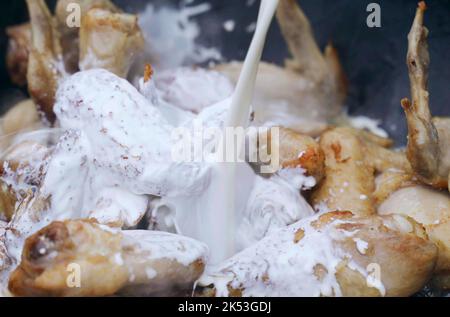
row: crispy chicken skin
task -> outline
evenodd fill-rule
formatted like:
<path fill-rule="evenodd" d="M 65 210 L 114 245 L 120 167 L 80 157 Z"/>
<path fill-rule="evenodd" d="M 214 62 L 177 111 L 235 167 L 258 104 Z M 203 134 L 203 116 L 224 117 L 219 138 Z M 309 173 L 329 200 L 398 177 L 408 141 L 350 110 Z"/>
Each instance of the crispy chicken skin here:
<path fill-rule="evenodd" d="M 58 83 L 63 77 L 65 72 L 62 59 L 62 51 L 59 37 L 54 20 L 44 0 L 27 0 L 28 9 L 30 17 L 31 29 L 31 45 L 27 75 L 29 93 L 37 106 L 39 110 L 43 111 L 47 119 L 52 123 L 55 119 L 53 108 Z"/>
<path fill-rule="evenodd" d="M 25 86 L 27 82 L 27 77 L 28 61 L 30 49 L 31 35 L 30 23 L 25 23 L 20 25 L 10 27 L 6 29 L 6 33 L 9 38 L 8 48 L 6 58 L 6 63 L 12 82 L 20 86 Z"/>
<path fill-rule="evenodd" d="M 312 137 L 298 133 L 292 130 L 284 128 L 279 128 L 279 141 L 274 144 L 279 149 L 279 162 L 281 168 L 300 168 L 304 169 L 307 176 L 313 176 L 318 184 L 323 179 L 325 166 L 324 163 L 325 159 L 324 154 L 317 141 L 315 141 Z M 273 153 L 270 145 L 273 144 L 272 139 L 272 134 L 270 133 L 261 132 L 258 141 L 258 147 L 260 151 L 267 151 L 267 155 Z"/>
<path fill-rule="evenodd" d="M 375 213 L 374 202 L 372 197 L 375 187 L 374 167 L 367 163 L 363 143 L 351 130 L 344 128 L 335 128 L 324 133 L 320 139 L 320 146 L 325 154 L 325 178 L 314 191 L 311 198 L 312 205 L 317 209 L 326 208 L 326 210 L 350 211 L 357 215 L 371 215 Z"/>
<path fill-rule="evenodd" d="M 427 184 L 437 188 L 447 188 L 450 171 L 450 120 L 437 118 L 433 119 L 429 107 L 428 76 L 428 70 L 430 62 L 427 39 L 428 35 L 428 31 L 424 25 L 424 13 L 426 9 L 425 3 L 421 2 L 418 7 L 412 28 L 408 37 L 409 45 L 407 59 L 411 87 L 412 103 L 407 99 L 402 99 L 402 106 L 405 112 L 408 125 L 408 147 L 407 152 L 408 158 L 416 174 L 420 180 Z"/>
<path fill-rule="evenodd" d="M 251 249 L 238 254 L 219 267 L 217 272 L 213 272 L 212 276 L 223 277 L 222 281 L 230 281 L 226 284 L 230 296 L 293 296 L 290 292 L 292 287 L 296 289 L 295 281 L 297 281 L 303 296 L 410 296 L 419 290 L 431 277 L 437 257 L 437 248 L 427 238 L 423 228 L 411 219 L 400 216 L 378 217 L 380 216 L 357 217 L 348 212 L 332 212 L 304 220 L 261 241 Z M 292 263 L 300 265 L 314 265 L 313 271 L 299 269 L 297 275 L 281 274 L 272 275 L 273 272 L 282 272 L 284 266 L 294 265 Z M 368 284 L 367 274 L 375 263 L 380 270 L 381 283 L 378 288 Z M 328 253 L 331 249 L 337 260 L 334 268 L 329 267 L 329 263 L 322 265 L 314 256 Z M 203 286 L 208 287 L 202 295 L 211 296 L 218 295 L 215 282 L 208 284 L 208 279 L 204 279 Z M 335 269 L 334 277 L 337 283 L 330 289 L 327 284 L 330 280 L 330 269 Z M 317 252 L 309 255 L 310 243 Z M 255 272 L 243 274 L 251 266 Z M 312 277 L 311 284 L 303 282 Z M 249 256 L 249 252 L 256 253 L 256 257 Z M 360 245 L 361 241 L 365 242 L 363 249 Z M 360 271 L 354 267 L 365 268 Z M 270 241 L 279 241 L 279 245 Z M 315 238 L 310 238 L 317 234 Z"/>
<path fill-rule="evenodd" d="M 82 22 L 80 33 L 80 69 L 85 70 L 97 68 L 103 68 L 113 73 L 122 78 L 126 78 L 133 62 L 136 56 L 143 50 L 144 44 L 144 39 L 138 24 L 137 16 L 129 14 L 115 13 L 106 10 L 94 8 L 88 11 Z"/>
<path fill-rule="evenodd" d="M 28 238 L 25 244 L 20 265 L 10 276 L 9 289 L 15 296 L 106 296 L 118 294 L 133 295 L 159 295 L 191 288 L 203 272 L 205 259 L 206 249 L 202 244 L 189 239 L 168 234 L 149 231 L 126 231 L 114 230 L 91 221 L 83 220 L 73 220 L 64 222 L 55 222 Z M 77 264 L 81 269 L 80 281 L 81 287 L 70 287 L 68 283 L 71 277 L 69 269 L 71 264 Z"/>

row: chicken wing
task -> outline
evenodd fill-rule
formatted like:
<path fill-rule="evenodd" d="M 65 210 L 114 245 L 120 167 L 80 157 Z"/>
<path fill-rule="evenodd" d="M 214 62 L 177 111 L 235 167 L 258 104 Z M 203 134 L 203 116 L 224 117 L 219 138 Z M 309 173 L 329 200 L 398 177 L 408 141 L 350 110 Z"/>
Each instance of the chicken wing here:
<path fill-rule="evenodd" d="M 277 12 L 277 17 L 281 30 L 294 59 L 287 64 L 292 68 L 308 79 L 314 84 L 319 86 L 323 94 L 328 94 L 330 103 L 325 106 L 330 106 L 330 111 L 338 114 L 347 96 L 347 85 L 345 75 L 341 65 L 339 59 L 336 49 L 331 45 L 326 46 L 325 53 L 321 52 L 315 40 L 311 26 L 307 18 L 299 6 L 296 0 L 281 0 Z M 336 104 L 331 104 L 332 100 Z"/>
<path fill-rule="evenodd" d="M 424 13 L 426 9 L 425 3 L 421 2 L 418 7 L 413 25 L 408 38 L 409 42 L 407 61 L 411 86 L 412 103 L 407 99 L 402 99 L 402 105 L 405 112 L 408 125 L 408 148 L 407 152 L 408 158 L 417 176 L 425 183 L 437 188 L 447 188 L 450 171 L 450 119 L 433 119 L 429 107 L 428 76 L 428 71 L 430 60 L 427 41 L 428 31 L 424 25 Z"/>
<path fill-rule="evenodd" d="M 412 220 L 401 216 L 374 217 L 354 217 L 350 212 L 335 212 L 316 216 L 301 221 L 266 238 L 254 246 L 238 254 L 201 278 L 200 285 L 208 287 L 204 295 L 223 296 L 398 296 L 409 296 L 421 289 L 431 276 L 437 257 L 437 249 L 433 243 L 428 240 L 422 227 Z"/>
<path fill-rule="evenodd" d="M 27 72 L 28 88 L 30 94 L 38 108 L 44 112 L 47 119 L 51 122 L 55 121 L 55 116 L 53 112 L 53 107 L 55 100 L 55 96 L 59 80 L 63 77 L 65 73 L 59 36 L 52 16 L 44 0 L 27 0 L 31 24 L 31 46 Z"/>
<path fill-rule="evenodd" d="M 85 70 L 97 68 L 103 68 L 123 78 L 126 78 L 134 60 L 143 49 L 144 45 L 144 39 L 138 24 L 137 16 L 129 14 L 113 13 L 107 10 L 99 9 L 94 9 L 88 11 L 82 22 L 80 33 L 80 69 Z"/>
<path fill-rule="evenodd" d="M 14 295 L 21 296 L 108 296 L 117 294 L 134 295 L 160 295 L 192 290 L 193 285 L 203 272 L 207 250 L 206 246 L 191 239 L 166 233 L 147 231 L 119 231 L 88 221 L 74 221 L 54 222 L 28 239 L 25 244 L 20 265 L 10 276 L 9 289 Z M 78 272 L 79 276 L 74 275 Z"/>

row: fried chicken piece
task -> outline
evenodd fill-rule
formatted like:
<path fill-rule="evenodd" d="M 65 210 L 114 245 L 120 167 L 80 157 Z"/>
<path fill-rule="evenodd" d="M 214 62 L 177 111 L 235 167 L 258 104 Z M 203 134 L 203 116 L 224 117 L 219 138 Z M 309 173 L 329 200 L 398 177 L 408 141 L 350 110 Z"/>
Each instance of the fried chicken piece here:
<path fill-rule="evenodd" d="M 15 296 L 108 296 L 117 294 L 134 295 L 159 295 L 192 289 L 195 282 L 203 272 L 207 250 L 203 244 L 187 238 L 166 233 L 150 231 L 120 231 L 96 224 L 95 222 L 82 220 L 72 220 L 63 222 L 54 222 L 26 240 L 20 265 L 10 276 L 9 289 Z M 76 276 L 71 273 L 70 268 L 81 268 L 78 286 Z M 75 285 L 68 283 L 73 281 Z"/>
<path fill-rule="evenodd" d="M 422 288 L 432 275 L 437 256 L 437 247 L 428 240 L 423 228 L 411 219 L 398 215 L 381 217 L 377 216 L 357 217 L 348 212 L 335 212 L 316 216 L 303 220 L 264 239 L 257 244 L 236 255 L 200 279 L 200 286 L 208 287 L 204 295 L 227 296 L 253 296 L 257 297 L 272 296 L 410 296 Z"/>
<path fill-rule="evenodd" d="M 71 8 L 71 5 L 76 4 L 81 8 L 81 21 L 90 9 L 95 8 L 99 8 L 107 10 L 114 13 L 120 12 L 120 9 L 115 6 L 111 1 L 107 0 L 58 0 L 56 5 L 55 14 L 58 30 L 61 35 L 61 44 L 63 52 L 66 69 L 71 73 L 78 71 L 79 65 L 79 27 L 70 27 L 68 23 L 69 16 L 71 12 L 67 10 Z M 75 22 L 74 20 L 69 22 Z"/>
<path fill-rule="evenodd" d="M 20 25 L 9 27 L 6 29 L 6 33 L 9 38 L 8 47 L 6 58 L 6 64 L 11 79 L 14 84 L 21 86 L 25 86 L 27 82 L 27 78 L 28 60 L 30 51 L 31 35 L 30 23 L 25 23 Z"/>
<path fill-rule="evenodd" d="M 43 111 L 48 121 L 52 122 L 56 119 L 53 111 L 53 107 L 55 100 L 55 96 L 59 80 L 64 76 L 65 72 L 62 57 L 62 53 L 59 36 L 52 16 L 44 0 L 27 0 L 28 9 L 31 23 L 31 46 L 27 72 L 28 90 L 38 109 Z"/>
<path fill-rule="evenodd" d="M 94 8 L 88 11 L 82 22 L 80 33 L 80 69 L 85 70 L 97 68 L 103 68 L 113 73 L 122 78 L 126 78 L 134 60 L 143 49 L 144 45 L 144 41 L 143 36 L 138 24 L 137 16 L 129 14 L 113 13 L 106 10 Z"/>
<path fill-rule="evenodd" d="M 408 37 L 409 44 L 407 62 L 411 86 L 412 103 L 407 99 L 403 99 L 402 103 L 406 116 L 408 124 L 408 147 L 407 152 L 408 158 L 417 176 L 422 182 L 437 188 L 447 188 L 450 171 L 450 119 L 433 119 L 429 107 L 428 76 L 428 70 L 430 62 L 427 39 L 428 35 L 428 31 L 423 23 L 426 6 L 424 2 L 420 2 L 418 7 L 413 25 Z"/>
<path fill-rule="evenodd" d="M 342 211 L 350 211 L 358 215 L 370 215 L 375 213 L 373 197 L 372 197 L 375 187 L 374 167 L 367 163 L 363 144 L 359 137 L 355 136 L 351 130 L 344 128 L 335 128 L 323 134 L 320 140 L 320 146 L 325 154 L 325 178 L 314 191 L 311 198 L 312 205 L 317 209 L 335 210 Z"/>
<path fill-rule="evenodd" d="M 258 149 L 260 152 L 265 152 L 268 156 L 272 155 L 274 150 L 279 151 L 279 164 L 282 169 L 289 168 L 300 168 L 304 169 L 307 176 L 313 176 L 318 184 L 323 179 L 325 166 L 324 163 L 325 159 L 324 154 L 318 143 L 314 139 L 309 136 L 301 134 L 289 129 L 283 128 L 278 128 L 279 134 L 279 140 L 273 140 L 271 131 L 265 132 L 260 132 L 258 136 Z M 272 149 L 271 145 L 272 145 L 276 148 Z"/>
<path fill-rule="evenodd" d="M 339 113 L 341 107 L 347 96 L 347 84 L 344 72 L 340 63 L 336 49 L 330 44 L 326 47 L 324 55 L 320 50 L 315 40 L 311 26 L 307 18 L 299 6 L 296 0 L 281 0 L 277 12 L 277 18 L 282 32 L 294 60 L 288 61 L 288 66 L 298 72 L 313 83 L 321 87 L 322 93 L 329 94 L 330 101 L 333 100 L 336 104 L 329 104 L 330 108 L 335 108 L 335 114 Z"/>
<path fill-rule="evenodd" d="M 379 207 L 378 210 L 379 215 L 398 214 L 407 216 L 412 218 L 419 223 L 423 225 L 431 241 L 435 243 L 439 250 L 439 256 L 435 271 L 436 275 L 434 279 L 441 289 L 450 289 L 450 250 L 450 197 L 447 192 L 439 191 L 433 189 L 422 185 L 411 185 L 394 191 Z"/>
<path fill-rule="evenodd" d="M 412 173 L 412 169 L 406 155 L 403 151 L 398 151 L 382 147 L 374 143 L 370 142 L 364 142 L 363 147 L 364 147 L 363 151 L 365 152 L 365 161 L 369 164 L 374 168 L 376 172 L 381 173 L 394 169 L 395 170 L 405 171 L 405 173 Z"/>

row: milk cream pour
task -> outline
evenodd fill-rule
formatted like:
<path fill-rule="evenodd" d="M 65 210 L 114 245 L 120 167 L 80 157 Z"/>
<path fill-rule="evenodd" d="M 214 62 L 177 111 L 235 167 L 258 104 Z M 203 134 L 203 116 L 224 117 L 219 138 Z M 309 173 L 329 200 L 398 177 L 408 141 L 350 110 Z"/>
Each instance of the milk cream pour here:
<path fill-rule="evenodd" d="M 211 178 L 208 188 L 198 196 L 182 196 L 178 198 L 165 198 L 158 204 L 158 208 L 163 208 L 168 215 L 175 218 L 169 221 L 173 223 L 179 233 L 196 238 L 208 244 L 210 248 L 210 263 L 219 263 L 237 252 L 237 243 L 236 238 L 237 234 L 238 220 L 243 218 L 249 196 L 255 183 L 258 178 L 246 163 L 216 163 L 211 165 Z M 250 113 L 250 106 L 253 94 L 258 65 L 261 57 L 266 35 L 279 1 L 262 1 L 262 2 L 258 27 L 244 65 L 241 77 L 229 105 L 225 102 L 212 106 L 214 114 L 216 109 L 220 112 L 225 106 L 229 109 L 225 114 L 224 122 L 219 121 L 217 126 L 234 127 L 247 127 Z M 201 113 L 200 118 L 209 116 Z M 204 113 L 212 112 L 207 108 Z"/>
<path fill-rule="evenodd" d="M 229 115 L 225 125 L 228 127 L 247 127 L 250 113 L 250 108 L 254 91 L 258 67 L 262 54 L 268 30 L 273 18 L 278 5 L 278 0 L 262 0 L 259 13 L 256 31 L 249 50 L 233 97 L 231 103 Z M 229 212 L 241 209 L 236 204 L 235 196 L 236 172 L 236 163 L 220 165 L 218 172 L 221 177 L 221 185 L 224 190 L 218 201 L 216 201 L 218 208 L 214 209 L 214 216 L 216 223 L 220 223 L 215 234 L 214 241 L 220 241 L 217 245 L 211 246 L 213 250 L 222 250 L 217 256 L 213 253 L 211 257 L 212 263 L 216 263 L 225 259 L 233 255 L 236 251 L 236 242 L 234 238 L 236 235 L 236 213 Z M 242 149 L 238 144 L 237 150 Z"/>

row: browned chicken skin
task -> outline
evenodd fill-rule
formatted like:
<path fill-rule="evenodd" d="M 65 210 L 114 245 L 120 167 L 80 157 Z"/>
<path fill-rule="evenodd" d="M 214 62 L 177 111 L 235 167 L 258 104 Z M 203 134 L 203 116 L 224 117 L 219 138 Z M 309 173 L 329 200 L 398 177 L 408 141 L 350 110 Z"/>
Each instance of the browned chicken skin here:
<path fill-rule="evenodd" d="M 62 57 L 62 50 L 60 44 L 59 36 L 52 16 L 47 6 L 43 0 L 27 0 L 28 8 L 30 16 L 32 39 L 27 73 L 28 87 L 29 92 L 39 110 L 43 111 L 49 122 L 53 122 L 55 118 L 53 111 L 53 107 L 58 83 L 63 77 L 65 73 Z"/>
<path fill-rule="evenodd" d="M 167 294 L 185 288 L 190 289 L 203 272 L 205 263 L 206 249 L 201 243 L 184 237 L 153 231 L 121 231 L 98 225 L 95 221 L 79 220 L 71 220 L 63 222 L 55 222 L 28 238 L 25 244 L 20 265 L 11 275 L 9 282 L 9 290 L 16 296 L 107 296 L 116 294 L 135 295 Z M 80 274 L 79 287 L 71 287 L 67 282 L 70 277 L 69 266 L 76 263 L 81 269 Z M 186 257 L 181 263 L 176 256 Z"/>
<path fill-rule="evenodd" d="M 426 9 L 425 3 L 421 2 L 417 10 L 415 19 L 410 33 L 408 38 L 409 42 L 407 61 L 411 86 L 412 103 L 407 99 L 402 99 L 402 105 L 405 111 L 409 129 L 407 155 L 415 173 L 422 182 L 437 188 L 447 188 L 450 171 L 450 119 L 446 119 L 432 118 L 429 106 L 428 77 L 428 71 L 430 60 L 427 41 L 428 31 L 424 25 L 424 13 Z"/>

